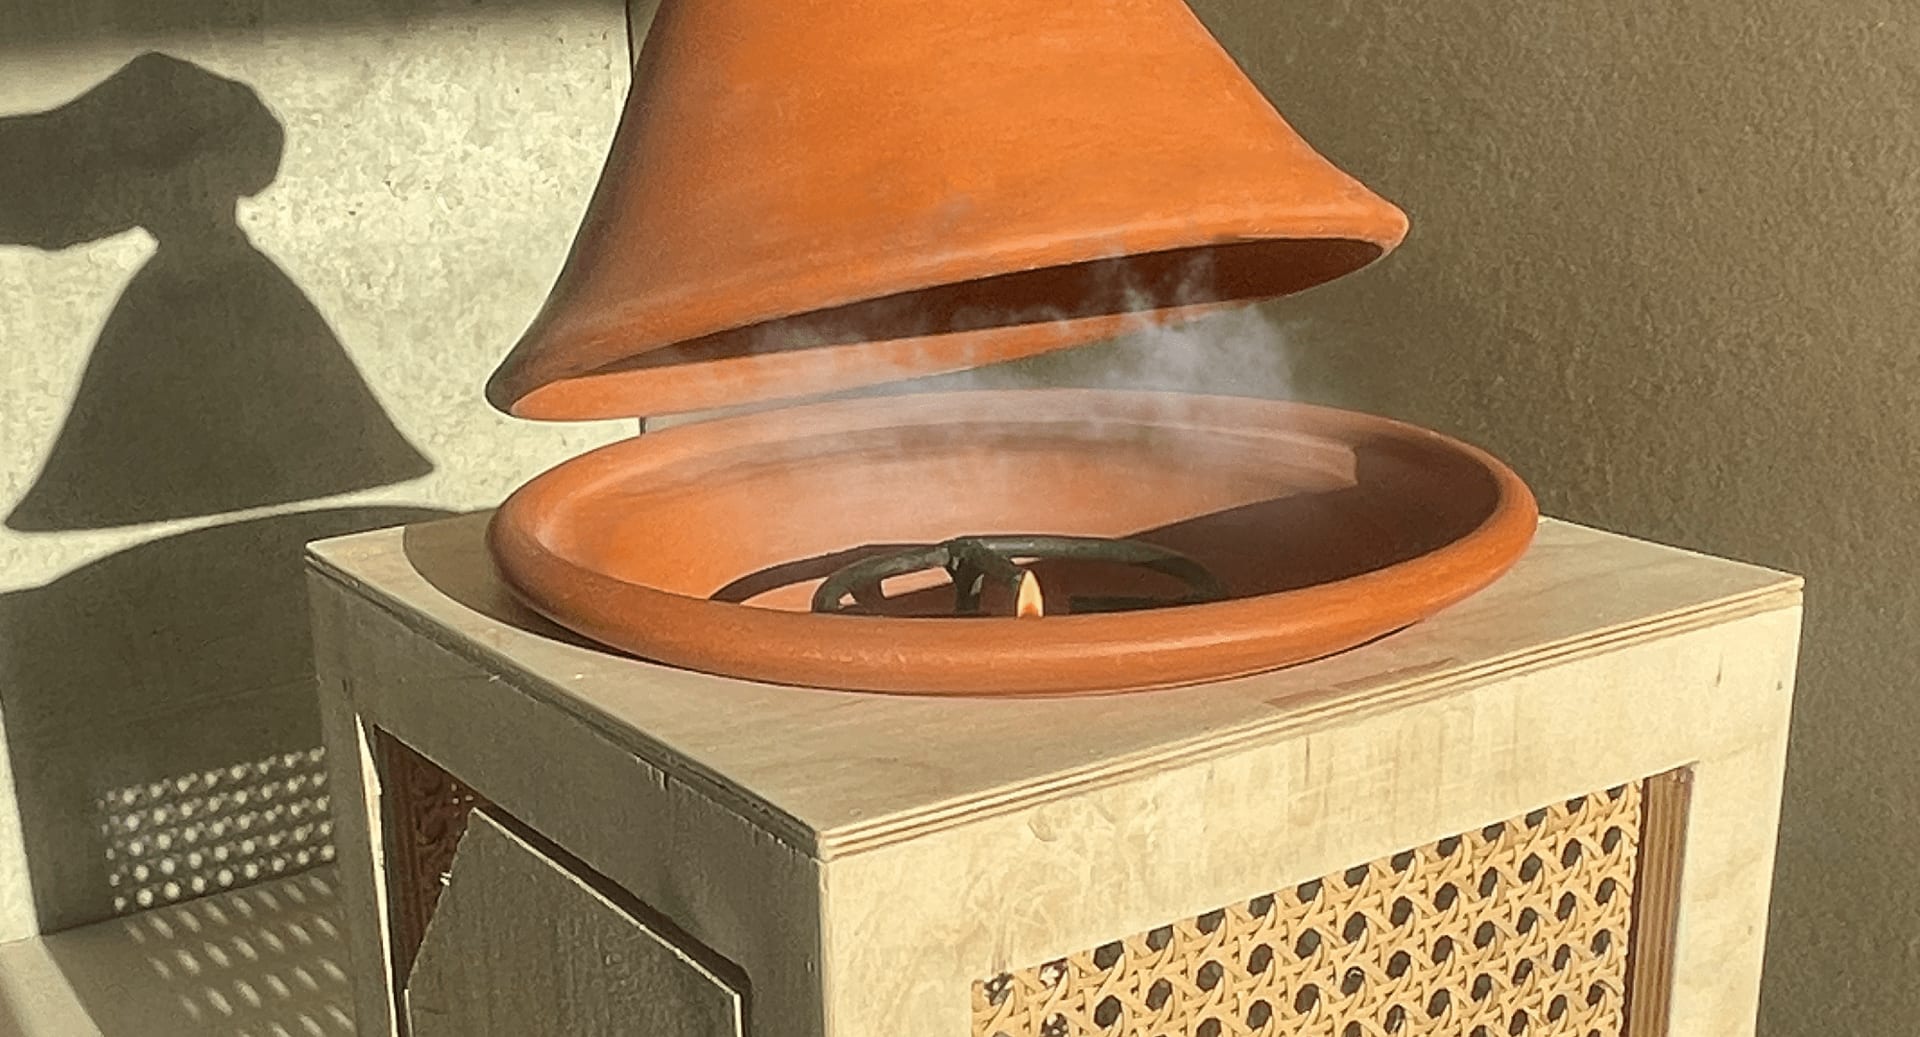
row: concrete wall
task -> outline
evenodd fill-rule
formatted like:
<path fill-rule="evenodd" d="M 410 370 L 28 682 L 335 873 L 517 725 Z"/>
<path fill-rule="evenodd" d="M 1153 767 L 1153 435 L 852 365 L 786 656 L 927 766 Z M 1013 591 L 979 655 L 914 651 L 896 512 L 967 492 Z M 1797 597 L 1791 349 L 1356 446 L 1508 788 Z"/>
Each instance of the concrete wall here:
<path fill-rule="evenodd" d="M 1758 0 L 1681 4 L 1358 1 L 1319 6 L 1196 0 L 1195 7 L 1308 139 L 1411 213 L 1411 238 L 1379 267 L 1276 309 L 1301 327 L 1295 355 L 1304 392 L 1414 420 L 1479 441 L 1517 465 L 1552 514 L 1807 574 L 1808 612 L 1761 1031 L 1774 1037 L 1907 1037 L 1920 1016 L 1920 887 L 1911 864 L 1920 857 L 1920 678 L 1914 665 L 1920 602 L 1920 110 L 1920 22 L 1906 6 L 1869 0 Z"/>
<path fill-rule="evenodd" d="M 1906 875 L 1920 841 L 1908 819 L 1920 774 L 1920 681 L 1911 674 L 1920 478 L 1920 355 L 1906 340 L 1920 310 L 1916 216 L 1920 28 L 1898 5 L 1847 0 L 1620 6 L 1371 0 L 1316 6 L 1196 0 L 1196 8 L 1308 138 L 1413 214 L 1412 238 L 1379 268 L 1273 309 L 1292 337 L 1293 383 L 1302 395 L 1390 413 L 1470 437 L 1516 463 L 1554 514 L 1807 573 L 1813 582 L 1762 1032 L 1779 1037 L 1906 1035 L 1920 1012 L 1920 887 Z M 253 87 L 286 134 L 273 185 L 240 203 L 250 294 L 215 304 L 155 239 L 95 199 L 61 223 L 94 236 L 59 248 L 0 243 L 0 491 L 23 527 L 0 532 L 7 658 L 0 702 L 26 810 L 100 812 L 151 810 L 150 780 L 252 759 L 269 782 L 302 766 L 273 756 L 312 744 L 295 677 L 297 628 L 284 585 L 257 575 L 314 530 L 387 520 L 369 506 L 476 506 L 603 432 L 516 428 L 485 412 L 474 389 L 535 304 L 564 249 L 618 104 L 617 14 L 608 7 L 335 0 L 217 5 L 0 1 L 0 114 L 57 106 L 152 47 Z M 208 333 L 225 341 L 298 340 L 292 358 L 350 357 L 368 396 L 334 362 L 329 406 L 278 393 L 250 429 L 345 412 L 361 452 L 316 474 L 252 465 L 239 490 L 177 462 L 178 480 L 127 469 L 126 458 L 204 453 L 218 430 L 129 456 L 117 450 L 112 406 L 68 450 L 80 488 L 44 484 L 93 357 L 114 358 L 102 383 L 172 385 L 175 352 L 216 373 L 231 350 L 194 351 Z M 94 844 L 86 882 L 36 875 L 43 918 L 110 909 L 96 882 L 123 868 L 128 848 Z M 0 863 L 19 872 L 73 833 L 31 817 Z M 130 426 L 151 437 L 207 417 L 173 391 Z M 1097 372 L 1120 354 L 1096 349 L 1039 371 L 1043 378 Z M 95 530 L 156 498 L 183 515 Z M 0 936 L 31 926 L 31 903 L 1 913 Z M 246 495 L 284 498 L 257 509 L 206 510 Z M 116 471 L 146 488 L 136 496 L 98 480 Z M 345 471 L 362 486 L 318 486 Z"/>
<path fill-rule="evenodd" d="M 0 808 L 0 938 L 25 935 L 299 869 L 329 854 L 299 562 L 303 541 L 438 511 L 490 505 L 527 476 L 608 437 L 612 428 L 537 427 L 494 415 L 479 396 L 485 377 L 535 311 L 559 266 L 604 155 L 627 83 L 624 14 L 618 0 L 322 0 L 212 4 L 103 0 L 0 0 L 0 563 L 0 713 L 17 811 Z"/>

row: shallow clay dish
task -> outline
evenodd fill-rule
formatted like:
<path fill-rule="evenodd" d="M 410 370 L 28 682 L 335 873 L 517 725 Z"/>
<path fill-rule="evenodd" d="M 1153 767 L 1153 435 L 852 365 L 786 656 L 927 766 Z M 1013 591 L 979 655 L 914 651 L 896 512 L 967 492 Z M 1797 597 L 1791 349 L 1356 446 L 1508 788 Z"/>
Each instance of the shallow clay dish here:
<path fill-rule="evenodd" d="M 533 609 L 597 642 L 675 667 L 767 682 L 874 692 L 991 695 L 1083 693 L 1164 687 L 1259 672 L 1338 652 L 1412 624 L 1486 587 L 1521 555 L 1537 527 L 1536 503 L 1522 481 L 1492 456 L 1434 432 L 1369 415 L 1276 401 L 1112 390 L 1027 390 L 909 395 L 820 403 L 683 426 L 605 447 L 552 469 L 513 494 L 492 520 L 490 546 L 507 582 Z M 1208 567 L 1228 588 L 1226 600 L 1137 611 L 1024 618 L 932 616 L 952 602 L 951 587 L 909 587 L 880 614 L 813 614 L 810 596 L 829 573 L 866 555 L 968 535 L 1003 533 L 1125 537 L 1176 550 Z M 1160 577 L 1114 566 L 1034 565 L 1050 602 L 1074 593 L 1129 593 Z"/>

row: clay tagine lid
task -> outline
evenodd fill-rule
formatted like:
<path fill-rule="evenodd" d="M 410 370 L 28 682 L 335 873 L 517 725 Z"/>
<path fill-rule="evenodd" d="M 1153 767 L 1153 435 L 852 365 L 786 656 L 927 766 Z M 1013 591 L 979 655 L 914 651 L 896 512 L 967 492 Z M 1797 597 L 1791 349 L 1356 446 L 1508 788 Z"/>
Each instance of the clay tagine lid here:
<path fill-rule="evenodd" d="M 569 259 L 543 311 L 488 385 L 489 400 L 518 417 L 569 420 L 648 416 L 807 396 L 1006 361 L 1111 337 L 1147 322 L 1165 322 L 1309 288 L 1357 269 L 1399 244 L 1407 225 L 1401 212 L 1331 165 L 1299 138 L 1181 0 L 981 0 L 961 5 L 908 0 L 666 0 L 647 36 L 612 152 Z"/>

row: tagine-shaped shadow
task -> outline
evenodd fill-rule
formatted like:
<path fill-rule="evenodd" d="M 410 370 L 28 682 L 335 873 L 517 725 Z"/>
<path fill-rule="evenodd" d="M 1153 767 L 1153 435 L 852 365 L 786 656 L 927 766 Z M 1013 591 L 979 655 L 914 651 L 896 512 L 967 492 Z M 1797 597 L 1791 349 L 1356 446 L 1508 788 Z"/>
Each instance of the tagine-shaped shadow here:
<path fill-rule="evenodd" d="M 306 542 L 443 514 L 384 506 L 284 507 L 426 475 L 433 467 L 395 428 L 323 317 L 290 278 L 248 241 L 235 219 L 236 200 L 261 192 L 278 174 L 284 130 L 252 89 L 166 55 L 138 57 L 76 100 L 44 113 L 0 119 L 0 242 L 56 250 L 144 227 L 159 245 L 111 309 L 47 461 L 5 525 L 28 532 L 96 529 L 187 517 L 217 518 L 187 532 L 142 541 L 40 585 L 0 593 L 0 708 L 20 825 L 38 923 L 48 932 L 292 873 L 330 859 L 330 832 L 302 559 Z M 30 348 L 33 341 L 9 335 L 7 348 Z M 276 505 L 268 515 L 233 512 Z"/>
<path fill-rule="evenodd" d="M 262 191 L 277 175 L 284 145 L 284 129 L 251 88 L 168 56 L 147 53 L 67 105 L 41 113 L 0 120 L 0 243 L 59 249 L 142 226 L 158 242 L 154 255 L 127 285 L 99 335 L 71 410 L 38 477 L 6 519 L 7 527 L 24 531 L 95 529 L 281 504 L 396 483 L 424 475 L 433 467 L 394 427 L 322 315 L 279 267 L 251 244 L 235 219 L 236 201 Z"/>

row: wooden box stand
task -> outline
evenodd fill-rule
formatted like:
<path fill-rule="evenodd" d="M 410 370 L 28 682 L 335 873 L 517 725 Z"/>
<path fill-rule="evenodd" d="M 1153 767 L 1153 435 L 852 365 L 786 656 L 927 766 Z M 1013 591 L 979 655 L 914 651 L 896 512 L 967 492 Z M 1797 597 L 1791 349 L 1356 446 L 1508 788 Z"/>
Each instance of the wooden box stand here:
<path fill-rule="evenodd" d="M 1549 520 L 1522 564 L 1490 590 L 1430 621 L 1332 659 L 1252 678 L 1159 693 L 1044 700 L 937 700 L 778 688 L 663 668 L 587 647 L 514 607 L 493 576 L 482 545 L 483 515 L 323 542 L 311 552 L 320 662 L 361 1032 L 419 1037 L 628 1034 L 644 1037 L 1177 1037 L 1445 1035 L 1449 1037 L 1710 1037 L 1752 1034 L 1800 617 L 1798 579 Z"/>

